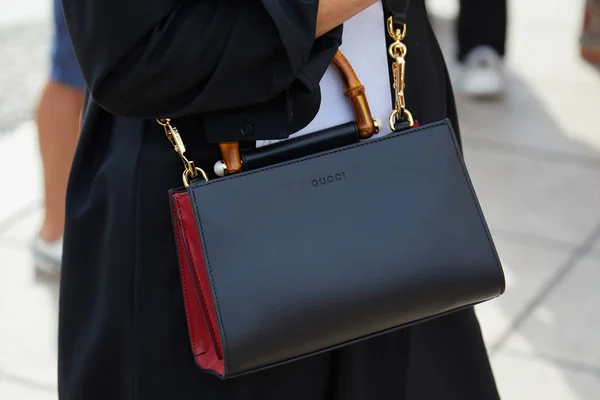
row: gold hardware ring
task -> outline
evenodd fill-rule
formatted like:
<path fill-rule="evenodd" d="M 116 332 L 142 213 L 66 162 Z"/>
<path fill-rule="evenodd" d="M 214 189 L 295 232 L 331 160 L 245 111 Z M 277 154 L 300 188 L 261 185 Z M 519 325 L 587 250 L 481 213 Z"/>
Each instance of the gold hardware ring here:
<path fill-rule="evenodd" d="M 403 109 L 403 114 L 401 119 L 400 116 L 400 112 L 396 109 L 394 109 L 391 114 L 389 118 L 389 124 L 392 131 L 395 131 L 397 122 L 406 119 L 408 122 L 411 129 L 414 125 L 414 119 L 411 112 L 406 109 Z"/>
<path fill-rule="evenodd" d="M 183 172 L 183 175 L 182 177 L 185 188 L 189 187 L 189 181 L 190 177 L 194 177 L 191 170 L 187 169 Z M 194 173 L 195 171 L 197 177 L 198 173 L 199 173 L 206 182 L 209 180 L 207 174 L 200 168 L 196 167 Z"/>

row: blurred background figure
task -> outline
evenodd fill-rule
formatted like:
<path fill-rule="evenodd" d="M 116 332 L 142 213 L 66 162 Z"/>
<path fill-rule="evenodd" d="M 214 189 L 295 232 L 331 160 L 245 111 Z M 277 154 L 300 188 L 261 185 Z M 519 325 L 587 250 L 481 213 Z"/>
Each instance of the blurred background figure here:
<path fill-rule="evenodd" d="M 581 53 L 583 58 L 592 63 L 600 65 L 600 0 L 587 0 L 584 17 L 583 30 L 581 40 Z"/>
<path fill-rule="evenodd" d="M 467 96 L 480 97 L 497 97 L 504 92 L 504 83 L 503 62 L 504 58 L 507 27 L 507 0 L 460 0 L 460 11 L 457 26 L 458 52 L 458 60 L 461 64 L 462 69 L 460 77 L 456 84 L 456 89 Z"/>
<path fill-rule="evenodd" d="M 77 141 L 85 87 L 65 25 L 60 0 L 53 0 L 54 24 L 55 33 L 52 40 L 50 77 L 42 93 L 38 106 L 36 119 L 39 139 L 40 150 L 44 172 L 44 216 L 41 228 L 33 242 L 33 250 L 36 267 L 41 270 L 56 275 L 60 270 L 62 251 L 62 240 L 64 224 L 66 187 L 71 164 Z"/>

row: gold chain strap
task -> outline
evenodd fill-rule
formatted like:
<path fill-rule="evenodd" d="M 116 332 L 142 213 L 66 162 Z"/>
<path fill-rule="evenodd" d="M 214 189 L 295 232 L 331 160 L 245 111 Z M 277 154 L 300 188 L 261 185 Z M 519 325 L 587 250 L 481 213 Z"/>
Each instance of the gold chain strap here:
<path fill-rule="evenodd" d="M 401 41 L 405 38 L 407 30 L 405 23 L 401 29 L 395 29 L 394 24 L 393 17 L 389 17 L 387 27 L 388 34 L 395 41 L 390 46 L 388 52 L 394 61 L 392 65 L 392 72 L 394 81 L 393 85 L 395 92 L 395 106 L 389 117 L 389 123 L 390 127 L 394 132 L 397 123 L 404 120 L 408 121 L 410 127 L 414 127 L 414 120 L 412 115 L 406 107 L 404 94 L 405 82 L 405 57 L 407 53 L 407 46 Z"/>
<path fill-rule="evenodd" d="M 187 159 L 185 155 L 186 149 L 181 137 L 176 127 L 170 124 L 170 118 L 164 118 L 162 119 L 156 119 L 159 125 L 163 126 L 166 135 L 184 164 L 183 181 L 185 187 L 188 187 L 190 179 L 195 179 L 200 174 L 205 181 L 209 181 L 205 172 L 200 168 L 196 167 L 193 161 Z"/>

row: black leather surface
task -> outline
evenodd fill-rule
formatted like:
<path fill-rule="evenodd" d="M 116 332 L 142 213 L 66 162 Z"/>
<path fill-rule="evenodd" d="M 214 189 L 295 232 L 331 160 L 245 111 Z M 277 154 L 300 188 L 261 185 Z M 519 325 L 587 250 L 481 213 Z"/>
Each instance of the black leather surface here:
<path fill-rule="evenodd" d="M 226 376 L 233 376 L 285 362 L 496 297 L 504 291 L 504 278 L 499 261 L 448 121 L 444 121 L 271 167 L 204 183 L 194 183 L 190 189 L 217 309 L 224 347 Z"/>
<path fill-rule="evenodd" d="M 245 150 L 241 152 L 244 170 L 252 170 L 299 158 L 305 155 L 333 149 L 360 142 L 360 138 L 357 126 L 355 122 L 350 122 L 309 134 L 283 141 L 267 146 Z"/>

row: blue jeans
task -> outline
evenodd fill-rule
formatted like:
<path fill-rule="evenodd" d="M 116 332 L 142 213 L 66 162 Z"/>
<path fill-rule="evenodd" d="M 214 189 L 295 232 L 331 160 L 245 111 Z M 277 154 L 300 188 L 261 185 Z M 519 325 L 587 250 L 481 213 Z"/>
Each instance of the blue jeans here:
<path fill-rule="evenodd" d="M 85 85 L 67 30 L 60 0 L 53 0 L 54 4 L 54 22 L 55 32 L 52 40 L 51 53 L 51 68 L 50 77 L 52 81 L 68 86 L 80 89 L 85 89 Z"/>

